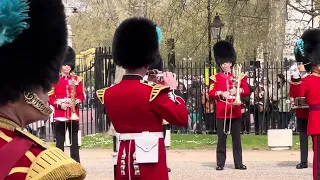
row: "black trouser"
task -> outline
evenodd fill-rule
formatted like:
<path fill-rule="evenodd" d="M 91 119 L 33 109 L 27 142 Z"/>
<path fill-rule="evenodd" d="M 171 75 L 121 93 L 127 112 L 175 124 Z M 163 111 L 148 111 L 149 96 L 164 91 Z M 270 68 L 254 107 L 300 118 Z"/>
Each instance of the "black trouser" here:
<path fill-rule="evenodd" d="M 53 138 L 55 142 L 56 136 L 56 132 L 55 128 L 56 130 L 55 126 L 55 122 L 51 122 L 51 125 L 53 137 Z"/>
<path fill-rule="evenodd" d="M 40 139 L 45 139 L 46 137 L 46 128 L 47 127 L 43 126 L 38 128 L 39 134 Z"/>
<path fill-rule="evenodd" d="M 215 117 L 215 113 L 205 113 L 204 115 L 205 123 L 206 131 L 211 132 L 217 131 L 216 130 L 216 124 Z"/>
<path fill-rule="evenodd" d="M 167 127 L 166 125 L 163 125 L 163 137 L 165 140 Z"/>
<path fill-rule="evenodd" d="M 251 129 L 250 122 L 250 113 L 248 109 L 244 109 L 247 110 L 242 115 L 242 124 L 241 122 L 242 126 L 241 128 L 242 132 L 246 131 L 244 132 L 250 133 Z"/>
<path fill-rule="evenodd" d="M 303 163 L 307 163 L 308 161 L 308 144 L 307 127 L 307 123 L 308 123 L 307 119 L 303 119 L 297 118 L 298 129 L 299 133 L 300 143 L 300 162 Z"/>
<path fill-rule="evenodd" d="M 279 112 L 278 121 L 278 129 L 283 129 L 288 128 L 288 124 L 291 117 L 291 112 Z"/>
<path fill-rule="evenodd" d="M 262 134 L 266 134 L 268 129 L 269 129 L 270 123 L 270 113 L 267 111 L 259 112 L 259 105 L 256 105 L 255 108 L 254 114 L 254 118 L 255 134 L 257 135 L 261 133 Z M 271 125 L 272 127 L 272 123 L 271 121 Z"/>
<path fill-rule="evenodd" d="M 170 129 L 170 124 L 167 124 L 163 125 L 163 137 L 165 140 L 166 135 L 166 131 Z"/>
<path fill-rule="evenodd" d="M 64 144 L 65 140 L 66 128 L 68 129 L 69 133 L 69 137 L 71 141 L 71 146 L 70 150 L 71 158 L 80 163 L 79 150 L 78 141 L 78 137 L 79 123 L 77 122 L 57 122 L 55 123 L 56 131 L 56 147 L 64 151 Z"/>
<path fill-rule="evenodd" d="M 239 166 L 242 165 L 242 154 L 241 137 L 240 133 L 241 125 L 241 120 L 240 118 L 236 118 L 231 120 L 231 129 L 232 143 L 234 162 L 235 166 Z M 217 166 L 223 166 L 225 165 L 226 157 L 226 150 L 227 136 L 224 132 L 224 119 L 217 119 L 217 129 L 218 141 L 216 153 L 217 157 Z M 226 127 L 226 131 L 228 131 L 229 127 L 229 119 L 227 119 Z"/>

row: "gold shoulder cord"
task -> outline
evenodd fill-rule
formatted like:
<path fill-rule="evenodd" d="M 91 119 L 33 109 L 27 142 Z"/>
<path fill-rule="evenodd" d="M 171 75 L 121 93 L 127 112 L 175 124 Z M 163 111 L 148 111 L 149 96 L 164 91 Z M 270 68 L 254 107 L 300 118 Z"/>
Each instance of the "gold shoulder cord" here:
<path fill-rule="evenodd" d="M 246 74 L 241 74 L 241 80 L 247 76 Z"/>
<path fill-rule="evenodd" d="M 216 82 L 216 77 L 217 76 L 213 75 L 209 77 L 212 81 Z"/>
<path fill-rule="evenodd" d="M 150 86 L 148 87 L 152 87 L 151 93 L 150 95 L 149 102 L 152 102 L 159 94 L 162 90 L 166 89 L 170 89 L 170 87 L 168 86 L 160 85 L 156 83 L 144 80 L 141 80 L 140 82 L 145 85 Z"/>
<path fill-rule="evenodd" d="M 27 179 L 25 180 L 56 180 L 58 179 L 63 180 L 67 180 L 73 178 L 77 178 L 80 180 L 85 179 L 86 175 L 86 171 L 85 170 L 81 165 L 70 158 L 63 152 L 59 149 L 55 147 L 52 147 L 41 152 L 36 158 L 33 162 L 27 175 Z"/>
<path fill-rule="evenodd" d="M 23 131 L 21 128 L 16 128 L 15 131 L 17 134 L 31 140 L 40 146 L 44 149 L 33 161 L 27 173 L 27 180 L 57 180 L 55 179 L 67 180 L 71 178 L 75 178 L 84 179 L 86 175 L 84 168 L 78 163 L 69 157 L 63 152 L 59 149 L 55 147 L 50 147 L 43 141 L 28 132 Z"/>
<path fill-rule="evenodd" d="M 155 84 L 157 85 L 153 86 L 152 90 L 150 95 L 149 102 L 152 102 L 159 94 L 162 90 L 167 89 L 171 89 L 167 86 L 166 86 Z"/>
<path fill-rule="evenodd" d="M 20 128 L 18 127 L 20 126 L 15 123 L 9 120 L 4 118 L 0 118 L 0 128 L 3 128 L 8 130 L 13 131 L 17 128 Z"/>
<path fill-rule="evenodd" d="M 103 105 L 104 103 L 104 97 L 105 93 L 108 88 L 104 88 L 99 90 L 98 91 L 97 89 L 96 94 L 99 100 Z"/>
<path fill-rule="evenodd" d="M 54 94 L 54 88 L 53 88 L 48 92 L 48 96 L 50 96 Z"/>
<path fill-rule="evenodd" d="M 213 90 L 214 88 L 214 86 L 216 82 L 216 76 L 214 75 L 213 75 L 208 78 L 214 82 L 215 83 L 211 83 L 209 87 L 209 91 Z"/>
<path fill-rule="evenodd" d="M 63 152 L 59 149 L 55 147 L 50 147 L 41 140 L 28 132 L 23 131 L 21 127 L 9 120 L 4 118 L 0 118 L 0 128 L 9 129 L 7 130 L 15 131 L 18 135 L 30 140 L 34 142 L 44 150 L 35 158 L 34 155 L 27 152 L 26 155 L 28 157 L 32 157 L 32 164 L 29 168 L 15 169 L 16 171 L 27 173 L 26 180 L 67 180 L 72 178 L 76 178 L 79 180 L 83 180 L 86 176 L 86 172 L 84 168 L 78 163 L 69 157 Z"/>
<path fill-rule="evenodd" d="M 153 87 L 156 85 L 158 84 L 150 81 L 144 80 L 140 80 L 140 83 L 148 86 Z"/>
<path fill-rule="evenodd" d="M 77 77 L 77 82 L 79 82 L 77 83 L 82 82 L 83 78 L 84 77 L 79 76 L 75 76 Z"/>

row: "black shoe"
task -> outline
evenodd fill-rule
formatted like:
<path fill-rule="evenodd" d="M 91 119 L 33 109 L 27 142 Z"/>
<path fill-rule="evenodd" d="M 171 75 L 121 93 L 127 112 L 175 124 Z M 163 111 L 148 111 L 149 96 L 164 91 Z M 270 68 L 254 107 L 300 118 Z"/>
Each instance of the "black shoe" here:
<path fill-rule="evenodd" d="M 244 170 L 248 169 L 247 168 L 246 166 L 242 164 L 243 165 L 235 166 L 235 169 Z"/>
<path fill-rule="evenodd" d="M 224 167 L 222 166 L 217 166 L 216 169 L 218 171 L 224 170 Z"/>
<path fill-rule="evenodd" d="M 296 165 L 296 169 L 299 169 L 308 168 L 308 163 L 298 163 L 300 164 Z"/>
<path fill-rule="evenodd" d="M 171 170 L 172 169 L 168 168 L 168 172 L 171 172 Z"/>

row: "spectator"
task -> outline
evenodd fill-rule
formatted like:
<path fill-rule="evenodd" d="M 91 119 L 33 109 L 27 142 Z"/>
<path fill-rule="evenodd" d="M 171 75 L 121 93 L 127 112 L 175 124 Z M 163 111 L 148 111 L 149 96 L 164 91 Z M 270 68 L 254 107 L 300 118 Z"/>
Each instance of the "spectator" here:
<path fill-rule="evenodd" d="M 190 119 L 191 117 L 191 122 L 189 122 L 189 125 L 193 132 L 194 132 L 197 130 L 199 123 L 200 114 L 201 108 L 201 94 L 199 97 L 199 94 L 197 92 L 197 88 L 190 88 L 189 93 L 188 99 L 187 102 L 187 106 L 189 113 Z"/>
<path fill-rule="evenodd" d="M 250 134 L 251 129 L 250 122 L 250 113 L 249 109 L 250 103 L 250 96 L 246 96 L 248 97 L 242 97 L 241 100 L 242 104 L 243 102 L 242 107 L 242 111 L 241 109 L 242 115 L 242 133 L 245 134 Z"/>
<path fill-rule="evenodd" d="M 185 86 L 182 82 L 179 82 L 178 85 L 178 89 L 183 96 L 182 97 L 186 102 L 187 100 L 187 90 Z"/>
<path fill-rule="evenodd" d="M 278 113 L 277 124 L 279 129 L 283 129 L 287 128 L 289 121 L 291 117 L 290 106 L 291 106 L 289 96 L 289 85 L 288 85 L 284 75 L 282 74 L 278 74 L 277 77 L 277 93 L 274 94 L 273 99 L 273 100 L 277 101 L 278 107 Z"/>
<path fill-rule="evenodd" d="M 214 133 L 212 132 L 216 131 L 215 114 L 214 109 L 215 111 L 215 104 L 214 100 L 210 99 L 208 93 L 209 91 L 207 86 L 205 89 L 205 91 L 202 96 L 202 104 L 204 107 L 204 118 L 206 130 L 206 133 L 209 134 Z"/>

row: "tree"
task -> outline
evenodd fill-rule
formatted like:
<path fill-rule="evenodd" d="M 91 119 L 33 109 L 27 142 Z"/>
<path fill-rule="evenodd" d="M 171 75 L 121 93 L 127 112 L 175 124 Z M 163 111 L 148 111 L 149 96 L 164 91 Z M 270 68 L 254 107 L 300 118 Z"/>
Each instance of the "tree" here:
<path fill-rule="evenodd" d="M 100 46 L 111 46 L 112 38 L 115 29 L 121 21 L 130 16 L 145 16 L 155 21 L 162 31 L 164 40 L 160 47 L 161 54 L 168 54 L 165 44 L 167 38 L 175 38 L 175 53 L 177 61 L 189 56 L 197 61 L 201 60 L 204 61 L 208 55 L 207 31 L 208 27 L 207 18 L 207 0 L 110 0 L 82 0 L 79 6 L 79 13 L 71 18 L 70 22 L 72 26 L 74 35 L 74 45 L 77 52 L 85 50 L 89 48 Z M 268 2 L 264 0 L 232 0 L 216 1 L 212 0 L 212 14 L 219 13 L 221 18 L 226 25 L 222 34 L 222 39 L 227 35 L 233 35 L 235 39 L 235 46 L 238 52 L 238 59 L 241 61 L 253 56 L 256 48 L 266 40 L 268 16 Z"/>
<path fill-rule="evenodd" d="M 270 61 L 282 61 L 283 57 L 283 53 L 285 38 L 285 29 L 286 11 L 286 7 L 287 5 L 285 0 L 269 0 L 269 9 L 268 30 L 268 34 L 267 38 L 268 42 L 267 47 L 267 51 L 264 53 L 267 53 L 267 60 Z"/>

